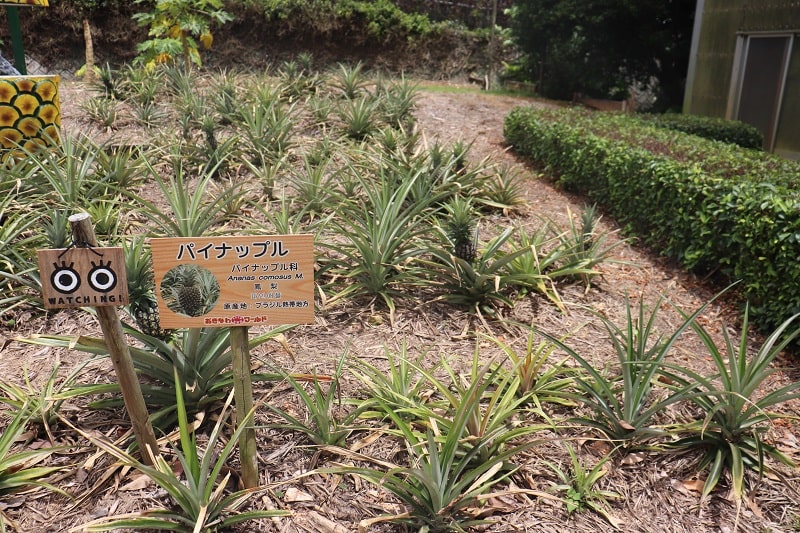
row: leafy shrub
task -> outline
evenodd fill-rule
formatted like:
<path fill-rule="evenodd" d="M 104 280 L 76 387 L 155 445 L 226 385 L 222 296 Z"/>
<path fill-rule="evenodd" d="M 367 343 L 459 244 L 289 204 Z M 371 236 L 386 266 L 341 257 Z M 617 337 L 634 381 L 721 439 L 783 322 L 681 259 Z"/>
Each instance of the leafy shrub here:
<path fill-rule="evenodd" d="M 210 48 L 213 38 L 211 31 L 212 24 L 223 24 L 233 20 L 233 16 L 224 10 L 222 0 L 157 0 L 152 11 L 147 13 L 136 13 L 133 17 L 139 24 L 148 26 L 151 39 L 137 46 L 137 51 L 141 53 L 140 60 L 149 67 L 162 63 L 169 63 L 181 53 L 183 56 L 184 65 L 188 70 L 194 64 L 201 65 L 200 52 L 200 44 L 204 48 Z M 146 0 L 135 0 L 139 5 Z"/>
<path fill-rule="evenodd" d="M 261 11 L 270 24 L 281 23 L 275 27 L 284 35 L 299 33 L 329 36 L 335 33 L 346 33 L 349 41 L 363 44 L 372 40 L 382 43 L 405 38 L 409 36 L 423 36 L 432 31 L 434 27 L 427 16 L 416 13 L 406 13 L 389 0 L 339 0 L 332 2 L 328 0 L 249 0 L 244 4 Z"/>
<path fill-rule="evenodd" d="M 417 35 L 423 35 L 431 31 L 431 23 L 426 15 L 415 13 L 406 13 L 389 0 L 374 0 L 370 1 L 356 0 L 338 0 L 336 9 L 338 15 L 348 19 L 362 19 L 365 23 L 369 35 L 380 40 L 387 40 L 393 37 L 399 37 L 404 34 Z"/>
<path fill-rule="evenodd" d="M 606 207 L 629 230 L 640 236 L 644 242 L 665 255 L 679 260 L 688 268 L 716 277 L 724 283 L 741 280 L 741 297 L 750 300 L 752 321 L 765 330 L 772 328 L 800 310 L 800 266 L 796 259 L 800 253 L 800 199 L 797 180 L 800 170 L 798 163 L 761 153 L 648 126 L 626 117 L 583 113 L 566 109 L 538 111 L 519 107 L 506 118 L 505 137 L 520 152 L 534 159 L 556 175 L 559 183 L 567 189 L 584 193 Z"/>
<path fill-rule="evenodd" d="M 710 139 L 738 145 L 744 148 L 750 148 L 761 150 L 763 146 L 763 134 L 755 127 L 740 121 L 727 120 L 720 118 L 668 113 L 661 115 L 642 115 L 642 117 L 659 127 L 691 134 Z"/>

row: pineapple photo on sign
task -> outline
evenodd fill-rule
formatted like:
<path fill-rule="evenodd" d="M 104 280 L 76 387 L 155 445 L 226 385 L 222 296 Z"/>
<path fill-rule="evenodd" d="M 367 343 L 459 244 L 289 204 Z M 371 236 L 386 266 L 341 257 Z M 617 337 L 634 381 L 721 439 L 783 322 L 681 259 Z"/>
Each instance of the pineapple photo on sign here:
<path fill-rule="evenodd" d="M 176 313 L 192 317 L 197 317 L 207 314 L 213 309 L 219 298 L 220 286 L 218 281 L 212 272 L 196 264 L 182 264 L 172 268 L 165 274 L 160 287 L 162 298 L 170 310 Z"/>

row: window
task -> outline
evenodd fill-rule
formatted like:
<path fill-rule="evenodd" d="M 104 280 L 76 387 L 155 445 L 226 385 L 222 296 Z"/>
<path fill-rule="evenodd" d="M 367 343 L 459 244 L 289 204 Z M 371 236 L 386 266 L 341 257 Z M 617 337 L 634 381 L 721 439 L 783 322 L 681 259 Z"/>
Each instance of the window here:
<path fill-rule="evenodd" d="M 764 149 L 769 151 L 773 150 L 789 61 L 794 37 L 792 34 L 751 34 L 738 36 L 735 60 L 728 114 L 730 118 L 743 121 L 756 127 L 763 133 L 765 141 Z"/>

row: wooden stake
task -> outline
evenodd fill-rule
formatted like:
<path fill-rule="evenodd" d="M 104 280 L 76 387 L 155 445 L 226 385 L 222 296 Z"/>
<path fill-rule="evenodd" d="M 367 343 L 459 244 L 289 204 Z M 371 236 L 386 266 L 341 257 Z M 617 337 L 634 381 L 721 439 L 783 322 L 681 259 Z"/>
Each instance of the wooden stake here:
<path fill-rule="evenodd" d="M 91 26 L 87 17 L 83 21 L 83 30 L 85 45 L 85 64 L 84 81 L 89 83 L 95 80 L 95 57 L 93 47 L 93 40 L 91 30 Z"/>
<path fill-rule="evenodd" d="M 131 419 L 132 426 L 143 462 L 149 465 L 153 465 L 153 457 L 159 453 L 159 448 L 151 425 L 138 378 L 135 372 L 129 348 L 125 338 L 121 323 L 115 307 L 97 307 L 96 310 L 107 346 L 116 374 L 127 410 Z M 75 245 L 82 246 L 98 246 L 89 213 L 79 213 L 69 217 Z"/>
<path fill-rule="evenodd" d="M 252 421 L 252 416 L 244 419 L 245 415 L 253 410 L 253 394 L 251 376 L 251 362 L 249 349 L 248 330 L 247 326 L 236 326 L 230 328 L 230 342 L 232 354 L 232 364 L 234 395 L 236 410 L 237 425 L 247 424 L 248 426 L 241 434 L 239 440 L 239 447 L 242 479 L 245 488 L 252 488 L 259 485 L 259 475 L 257 463 L 256 436 Z"/>
<path fill-rule="evenodd" d="M 498 0 L 492 0 L 491 23 L 489 48 L 489 71 L 486 78 L 485 89 L 487 91 L 494 88 L 496 75 L 496 61 L 498 53 L 496 29 L 497 20 Z"/>

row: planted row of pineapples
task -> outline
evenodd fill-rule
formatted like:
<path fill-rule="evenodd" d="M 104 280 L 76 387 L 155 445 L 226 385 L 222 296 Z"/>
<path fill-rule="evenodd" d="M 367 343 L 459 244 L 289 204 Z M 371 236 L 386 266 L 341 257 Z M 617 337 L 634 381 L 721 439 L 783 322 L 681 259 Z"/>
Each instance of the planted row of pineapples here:
<path fill-rule="evenodd" d="M 126 331 L 140 343 L 130 347 L 139 372 L 151 378 L 143 387 L 155 420 L 171 428 L 176 418 L 181 431 L 180 447 L 173 452 L 183 464 L 188 484 L 165 462 L 148 468 L 120 447 L 77 428 L 72 428 L 117 459 L 144 472 L 169 493 L 175 506 L 124 517 L 104 517 L 93 522 L 87 531 L 157 526 L 188 532 L 197 524 L 210 528 L 258 518 L 280 516 L 287 511 L 240 512 L 248 497 L 260 491 L 283 491 L 286 484 L 302 484 L 302 477 L 320 474 L 350 475 L 372 482 L 398 499 L 407 509 L 368 522 L 391 521 L 433 531 L 457 531 L 480 523 L 482 502 L 505 492 L 508 479 L 526 495 L 561 500 L 567 514 L 589 508 L 619 527 L 612 502 L 620 495 L 603 487 L 607 461 L 625 462 L 630 453 L 645 451 L 652 456 L 683 450 L 696 454 L 700 471 L 706 470 L 703 499 L 722 481 L 732 492 L 738 509 L 746 497 L 754 501 L 765 475 L 787 475 L 775 463 L 793 464 L 791 458 L 767 439 L 770 423 L 792 415 L 772 409 L 800 396 L 797 382 L 759 392 L 777 369 L 771 366 L 780 352 L 800 334 L 792 319 L 771 335 L 754 355 L 748 354 L 747 323 L 738 342 L 726 336 L 720 347 L 697 319 L 707 306 L 690 315 L 668 335 L 661 336 L 654 328 L 661 301 L 652 308 L 627 304 L 627 323 L 616 324 L 602 317 L 617 363 L 599 371 L 589 363 L 590 355 L 572 348 L 569 337 L 557 339 L 531 325 L 526 343 L 519 347 L 487 334 L 478 339 L 470 370 L 459 372 L 446 354 L 436 362 L 404 345 L 385 351 L 385 364 L 377 365 L 342 353 L 332 374 L 293 375 L 265 361 L 270 372 L 253 376 L 258 381 L 279 381 L 289 385 L 297 401 L 265 402 L 267 427 L 292 432 L 296 443 L 323 447 L 334 462 L 297 477 L 246 492 L 226 493 L 224 471 L 235 436 L 223 447 L 220 431 L 225 418 L 221 416 L 203 453 L 197 447 L 187 416 L 231 401 L 230 353 L 225 329 L 180 330 L 165 342 L 130 328 Z M 60 409 L 65 399 L 114 391 L 114 385 L 80 385 L 81 365 L 57 384 L 55 371 L 42 391 L 0 383 L 5 402 L 25 413 L 15 427 L 35 422 L 52 438 Z M 667 361 L 677 339 L 692 330 L 704 346 L 718 373 L 708 377 Z M 10 451 L 10 444 L 0 450 L 9 469 L 0 468 L 0 491 L 20 487 L 2 484 L 6 477 L 22 485 L 58 470 L 50 468 L 25 471 L 25 478 L 16 467 L 22 459 Z M 569 443 L 578 435 L 605 438 L 615 450 L 593 465 L 584 463 Z M 25 341 L 104 355 L 106 347 L 102 339 L 37 336 Z M 391 458 L 350 453 L 349 446 L 375 434 L 390 442 Z M 567 464 L 546 460 L 531 450 L 545 443 L 561 442 L 571 459 Z M 291 328 L 285 326 L 250 340 L 253 348 Z M 500 354 L 488 360 L 481 355 L 487 344 L 498 346 Z M 347 395 L 341 384 L 354 378 L 361 385 Z M 358 460 L 355 466 L 341 466 L 336 457 Z M 567 352 L 567 360 L 553 361 L 555 351 Z M 404 460 L 397 460 L 397 448 L 408 452 Z M 115 402 L 107 400 L 93 406 L 106 408 Z"/>
<path fill-rule="evenodd" d="M 494 210 L 513 208 L 519 200 L 515 177 L 484 164 L 469 170 L 466 164 L 468 145 L 423 147 L 410 119 L 414 88 L 405 81 L 367 85 L 357 69 L 341 68 L 342 81 L 324 85 L 304 70 L 296 73 L 289 64 L 280 73 L 289 81 L 270 84 L 259 78 L 242 89 L 234 76 L 222 75 L 202 91 L 203 80 L 172 68 L 144 77 L 137 71 L 126 72 L 124 82 L 97 99 L 142 110 L 152 119 L 141 124 L 162 127 L 152 131 L 153 144 L 148 148 L 99 144 L 86 137 L 65 136 L 56 151 L 33 153 L 19 161 L 9 161 L 3 178 L 5 234 L 2 264 L 4 312 L 37 304 L 39 281 L 33 258 L 36 248 L 69 246 L 68 214 L 88 209 L 104 242 L 125 246 L 132 301 L 128 310 L 137 327 L 128 333 L 142 344 L 131 347 L 138 371 L 156 381 L 144 388 L 155 419 L 166 425 L 174 420 L 177 406 L 172 390 L 182 391 L 190 412 L 200 411 L 222 400 L 230 387 L 226 330 L 162 331 L 158 322 L 145 236 L 187 236 L 226 232 L 278 232 L 315 231 L 331 243 L 320 257 L 321 281 L 335 300 L 361 295 L 380 297 L 394 310 L 394 299 L 435 281 L 443 267 L 433 255 L 410 276 L 401 272 L 425 248 L 458 253 L 465 269 L 479 263 L 475 205 Z M 205 291 L 198 276 L 188 273 L 173 284 L 171 298 L 189 314 L 201 313 Z M 478 273 L 478 298 L 468 295 L 469 306 L 509 300 L 507 283 L 495 287 L 496 264 L 492 273 Z M 43 391 L 39 407 L 56 409 L 69 396 L 113 392 L 115 384 L 80 386 L 70 379 L 61 383 L 60 399 L 54 405 Z M 29 402 L 32 392 L 8 386 L 21 415 L 35 411 Z M 85 337 L 75 347 L 97 354 L 105 351 L 103 340 Z M 508 235 L 493 245 L 486 262 L 493 266 Z M 65 338 L 41 336 L 29 340 L 58 346 Z M 251 341 L 254 346 L 281 332 L 280 328 Z M 295 169 L 287 163 L 294 156 L 302 163 Z M 315 103 L 310 98 L 320 93 L 328 100 Z M 353 280 L 343 284 L 326 282 L 336 278 Z M 556 234 L 546 234 L 555 249 Z M 449 272 L 449 281 L 459 278 L 459 272 Z M 340 109 L 332 119 L 326 108 Z M 343 132 L 340 138 L 327 134 L 330 130 Z M 154 182 L 161 197 L 150 194 Z M 105 406 L 110 400 L 100 400 L 93 405 Z M 170 97 L 157 103 L 156 94 Z M 310 146 L 308 138 L 321 138 Z M 439 213 L 448 213 L 441 224 Z"/>
<path fill-rule="evenodd" d="M 499 219 L 521 201 L 515 175 L 488 162 L 466 164 L 467 144 L 427 146 L 414 132 L 408 109 L 392 118 L 386 110 L 403 107 L 388 94 L 405 95 L 397 100 L 413 104 L 413 89 L 405 82 L 366 82 L 357 68 L 342 67 L 332 81 L 294 63 L 246 83 L 231 75 L 205 78 L 170 69 L 144 79 L 132 70 L 116 85 L 113 76 L 103 100 L 131 106 L 152 104 L 164 129 L 153 128 L 151 148 L 99 146 L 87 138 L 65 137 L 59 152 L 37 154 L 8 168 L 2 183 L 5 242 L 13 243 L 2 250 L 3 307 L 35 304 L 38 280 L 30 258 L 37 247 L 65 245 L 69 242 L 65 217 L 73 210 L 88 208 L 106 241 L 125 245 L 132 299 L 130 335 L 138 341 L 131 349 L 138 371 L 156 380 L 144 388 L 156 422 L 169 426 L 183 411 L 200 412 L 224 400 L 231 386 L 226 329 L 162 331 L 158 324 L 145 236 L 191 236 L 230 232 L 317 233 L 319 281 L 329 306 L 348 297 L 380 301 L 393 313 L 398 300 L 441 300 L 500 317 L 503 309 L 529 293 L 543 294 L 559 306 L 561 281 L 589 283 L 613 247 L 594 229 L 597 217 L 590 208 L 565 229 L 546 219 L 534 230 L 510 226 L 497 234 L 480 223 L 483 216 Z M 534 445 L 538 422 L 517 426 L 509 421 L 551 414 L 540 407 L 548 402 L 581 404 L 593 414 L 579 421 L 627 449 L 638 443 L 664 443 L 674 434 L 684 446 L 708 450 L 708 493 L 727 470 L 740 496 L 749 467 L 761 475 L 767 457 L 786 458 L 762 439 L 765 424 L 774 417 L 766 409 L 797 394 L 790 386 L 763 400 L 754 397 L 783 341 L 769 342 L 752 372 L 743 350 L 726 355 L 698 328 L 719 368 L 723 384 L 663 362 L 673 340 L 651 349 L 652 319 L 642 310 L 621 328 L 607 324 L 620 363 L 619 374 L 600 373 L 562 340 L 552 339 L 518 353 L 498 340 L 509 359 L 485 366 L 476 358 L 471 376 L 462 377 L 441 361 L 448 380 L 437 378 L 432 368 L 404 353 L 390 355 L 389 374 L 353 361 L 365 388 L 355 408 L 342 417 L 335 408 L 345 357 L 330 382 L 312 379 L 310 392 L 301 378 L 276 369 L 255 379 L 282 379 L 290 383 L 307 410 L 304 420 L 269 405 L 286 427 L 306 435 L 314 444 L 341 445 L 365 424 L 389 422 L 409 451 L 409 462 L 394 469 L 352 468 L 349 473 L 380 483 L 409 506 L 409 514 L 393 518 L 437 531 L 467 526 L 473 517 L 468 512 L 514 472 L 514 456 Z M 215 469 L 205 471 L 202 494 L 179 500 L 180 480 L 150 472 L 177 500 L 187 524 L 199 519 L 193 512 L 217 497 L 207 522 L 250 518 L 235 512 L 244 500 L 224 498 Z M 586 506 L 608 514 L 607 494 L 593 486 L 602 475 L 601 464 L 580 476 L 582 465 L 575 461 L 571 475 L 555 467 L 567 509 Z M 659 409 L 690 401 L 709 413 L 702 421 L 683 421 L 672 428 L 654 427 L 653 416 Z M 189 311 L 202 308 L 203 290 L 197 276 L 188 275 L 174 284 L 174 301 Z M 40 336 L 27 341 L 103 354 L 106 349 L 101 339 Z M 51 409 L 54 395 L 6 387 L 21 412 L 33 412 L 31 397 Z M 369 107 L 367 138 L 339 114 L 325 113 L 327 104 L 360 112 Z M 82 386 L 62 381 L 57 398 L 113 391 L 114 384 Z M 547 361 L 556 346 L 566 349 L 582 371 Z M 253 347 L 289 328 L 280 328 L 250 340 Z M 183 457 L 200 454 L 182 439 Z M 36 227 L 31 212 L 43 215 L 44 228 Z M 180 528 L 175 514 L 161 518 Z M 697 324 L 689 319 L 676 334 Z M 154 182 L 159 196 L 147 192 Z"/>
<path fill-rule="evenodd" d="M 342 67 L 332 81 L 298 84 L 293 78 L 252 77 L 242 82 L 226 72 L 209 79 L 171 67 L 144 77 L 132 69 L 118 87 L 112 84 L 99 99 L 116 102 L 114 95 L 127 94 L 126 102 L 139 100 L 161 106 L 164 113 L 160 129 L 147 131 L 152 141 L 149 147 L 99 145 L 87 138 L 66 136 L 58 151 L 42 153 L 9 165 L 3 183 L 7 216 L 36 211 L 45 227 L 32 228 L 33 218 L 24 216 L 19 226 L 5 226 L 11 247 L 2 259 L 1 274 L 8 283 L 3 308 L 34 301 L 38 282 L 31 252 L 37 247 L 64 247 L 70 240 L 64 218 L 72 211 L 87 209 L 107 244 L 122 242 L 128 249 L 133 314 L 143 324 L 151 322 L 154 308 L 146 254 L 137 252 L 138 244 L 128 236 L 195 236 L 226 232 L 315 232 L 319 237 L 319 279 L 331 303 L 349 297 L 380 298 L 392 312 L 397 298 L 407 296 L 441 299 L 476 310 L 492 312 L 528 292 L 539 292 L 559 304 L 558 281 L 589 280 L 612 249 L 595 230 L 596 217 L 590 209 L 581 224 L 561 229 L 546 219 L 532 234 L 522 227 L 478 234 L 481 216 L 500 217 L 523 201 L 515 174 L 488 161 L 467 165 L 468 144 L 426 146 L 412 126 L 413 87 L 406 81 L 379 81 L 368 85 L 359 68 Z M 328 100 L 344 106 L 356 100 L 369 103 L 363 127 L 315 116 L 313 101 Z M 207 293 L 197 276 L 186 276 L 176 288 L 173 300 L 189 304 L 190 314 L 202 312 L 204 302 L 190 302 L 180 295 Z M 293 75 L 305 79 L 311 76 L 304 70 Z M 167 94 L 163 102 L 150 99 Z M 298 106 L 298 94 L 306 99 Z"/>

